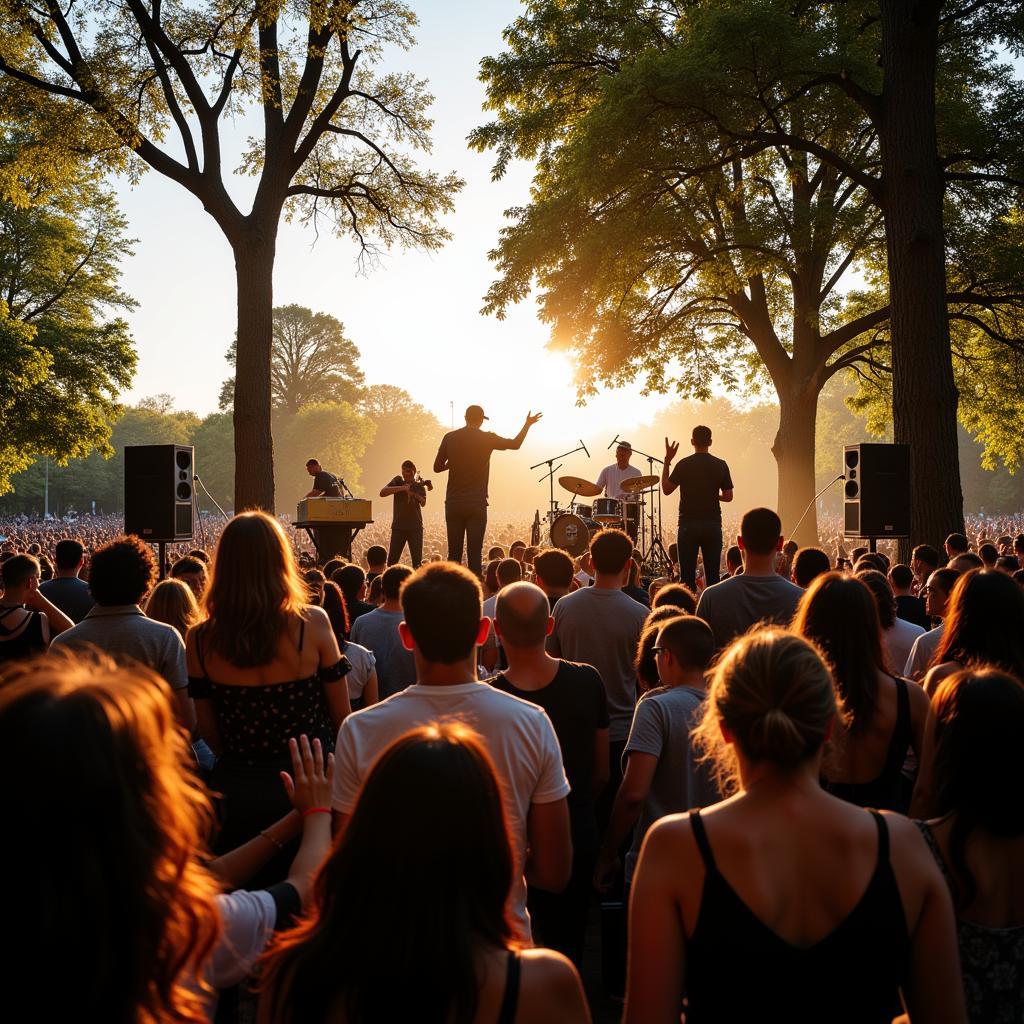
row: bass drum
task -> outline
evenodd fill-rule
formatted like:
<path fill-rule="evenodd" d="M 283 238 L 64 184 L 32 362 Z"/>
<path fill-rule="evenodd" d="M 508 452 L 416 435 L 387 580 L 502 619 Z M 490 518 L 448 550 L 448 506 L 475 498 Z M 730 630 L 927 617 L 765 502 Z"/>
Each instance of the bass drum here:
<path fill-rule="evenodd" d="M 575 557 L 584 553 L 589 545 L 591 533 L 590 525 L 581 517 L 571 513 L 564 513 L 555 519 L 551 526 L 550 533 L 551 544 L 555 547 L 563 550 Z"/>

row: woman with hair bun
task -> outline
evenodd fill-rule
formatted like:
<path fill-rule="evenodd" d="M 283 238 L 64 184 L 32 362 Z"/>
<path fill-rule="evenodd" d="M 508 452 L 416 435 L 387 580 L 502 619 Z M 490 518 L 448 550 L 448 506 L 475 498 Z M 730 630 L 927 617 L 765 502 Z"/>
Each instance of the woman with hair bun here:
<path fill-rule="evenodd" d="M 633 1024 L 678 1024 L 684 998 L 687 1024 L 720 1021 L 784 1020 L 788 1023 L 873 1024 L 893 1020 L 900 992 L 913 1024 L 965 1021 L 950 895 L 918 830 L 902 816 L 865 811 L 825 792 L 819 782 L 823 749 L 839 711 L 832 675 L 817 649 L 801 637 L 776 629 L 764 629 L 737 639 L 717 662 L 697 739 L 731 797 L 707 809 L 664 818 L 648 832 L 633 880 L 627 997 L 624 1021 Z"/>
<path fill-rule="evenodd" d="M 935 714 L 931 820 L 918 823 L 950 889 L 954 903 L 967 1008 L 972 1024 L 1020 1020 L 1024 1001 L 1024 803 L 1019 796 L 1024 779 L 1024 685 L 1014 677 L 992 668 L 958 672 L 941 682 L 933 700 Z"/>

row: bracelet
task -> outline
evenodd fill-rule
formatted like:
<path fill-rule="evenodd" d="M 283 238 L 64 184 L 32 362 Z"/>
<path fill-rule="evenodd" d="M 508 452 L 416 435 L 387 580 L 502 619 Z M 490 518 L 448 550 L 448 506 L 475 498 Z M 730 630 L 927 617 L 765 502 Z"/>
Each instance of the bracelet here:
<path fill-rule="evenodd" d="M 309 808 L 302 812 L 301 816 L 303 819 L 313 814 L 322 813 L 331 814 L 331 808 L 320 806 L 322 807 L 315 807 Z"/>
<path fill-rule="evenodd" d="M 259 835 L 264 837 L 277 847 L 279 851 L 283 851 L 286 848 L 282 842 L 265 830 L 260 830 Z"/>

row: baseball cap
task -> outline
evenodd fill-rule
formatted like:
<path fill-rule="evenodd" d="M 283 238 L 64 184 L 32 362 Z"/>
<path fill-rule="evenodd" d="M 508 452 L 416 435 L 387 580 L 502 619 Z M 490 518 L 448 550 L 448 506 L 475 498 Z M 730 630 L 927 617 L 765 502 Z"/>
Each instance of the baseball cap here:
<path fill-rule="evenodd" d="M 479 419 L 483 420 L 490 419 L 485 414 L 483 408 L 478 405 L 470 405 L 465 412 L 465 417 L 467 420 L 474 419 Z"/>

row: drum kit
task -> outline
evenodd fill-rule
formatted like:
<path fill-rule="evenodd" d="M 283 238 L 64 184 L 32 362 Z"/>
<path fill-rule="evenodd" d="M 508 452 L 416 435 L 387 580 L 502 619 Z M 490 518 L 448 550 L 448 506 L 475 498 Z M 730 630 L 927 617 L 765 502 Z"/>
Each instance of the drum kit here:
<path fill-rule="evenodd" d="M 645 570 L 656 574 L 671 570 L 671 561 L 661 539 L 661 493 L 658 476 L 654 474 L 654 463 L 662 464 L 660 459 L 634 449 L 633 453 L 648 460 L 648 474 L 626 479 L 619 486 L 629 497 L 623 500 L 602 496 L 600 487 L 586 478 L 566 475 L 557 477 L 558 485 L 573 496 L 569 505 L 562 508 L 554 493 L 555 474 L 562 468 L 561 460 L 580 451 L 591 457 L 582 439 L 576 449 L 535 464 L 531 469 L 546 465 L 548 470 L 537 482 L 549 481 L 549 508 L 542 520 L 539 510 L 534 517 L 531 543 L 536 546 L 561 548 L 574 557 L 585 553 L 593 535 L 603 528 L 622 528 L 640 549 Z M 618 441 L 617 434 L 608 447 L 613 447 Z M 579 502 L 579 498 L 592 499 L 590 503 Z"/>

